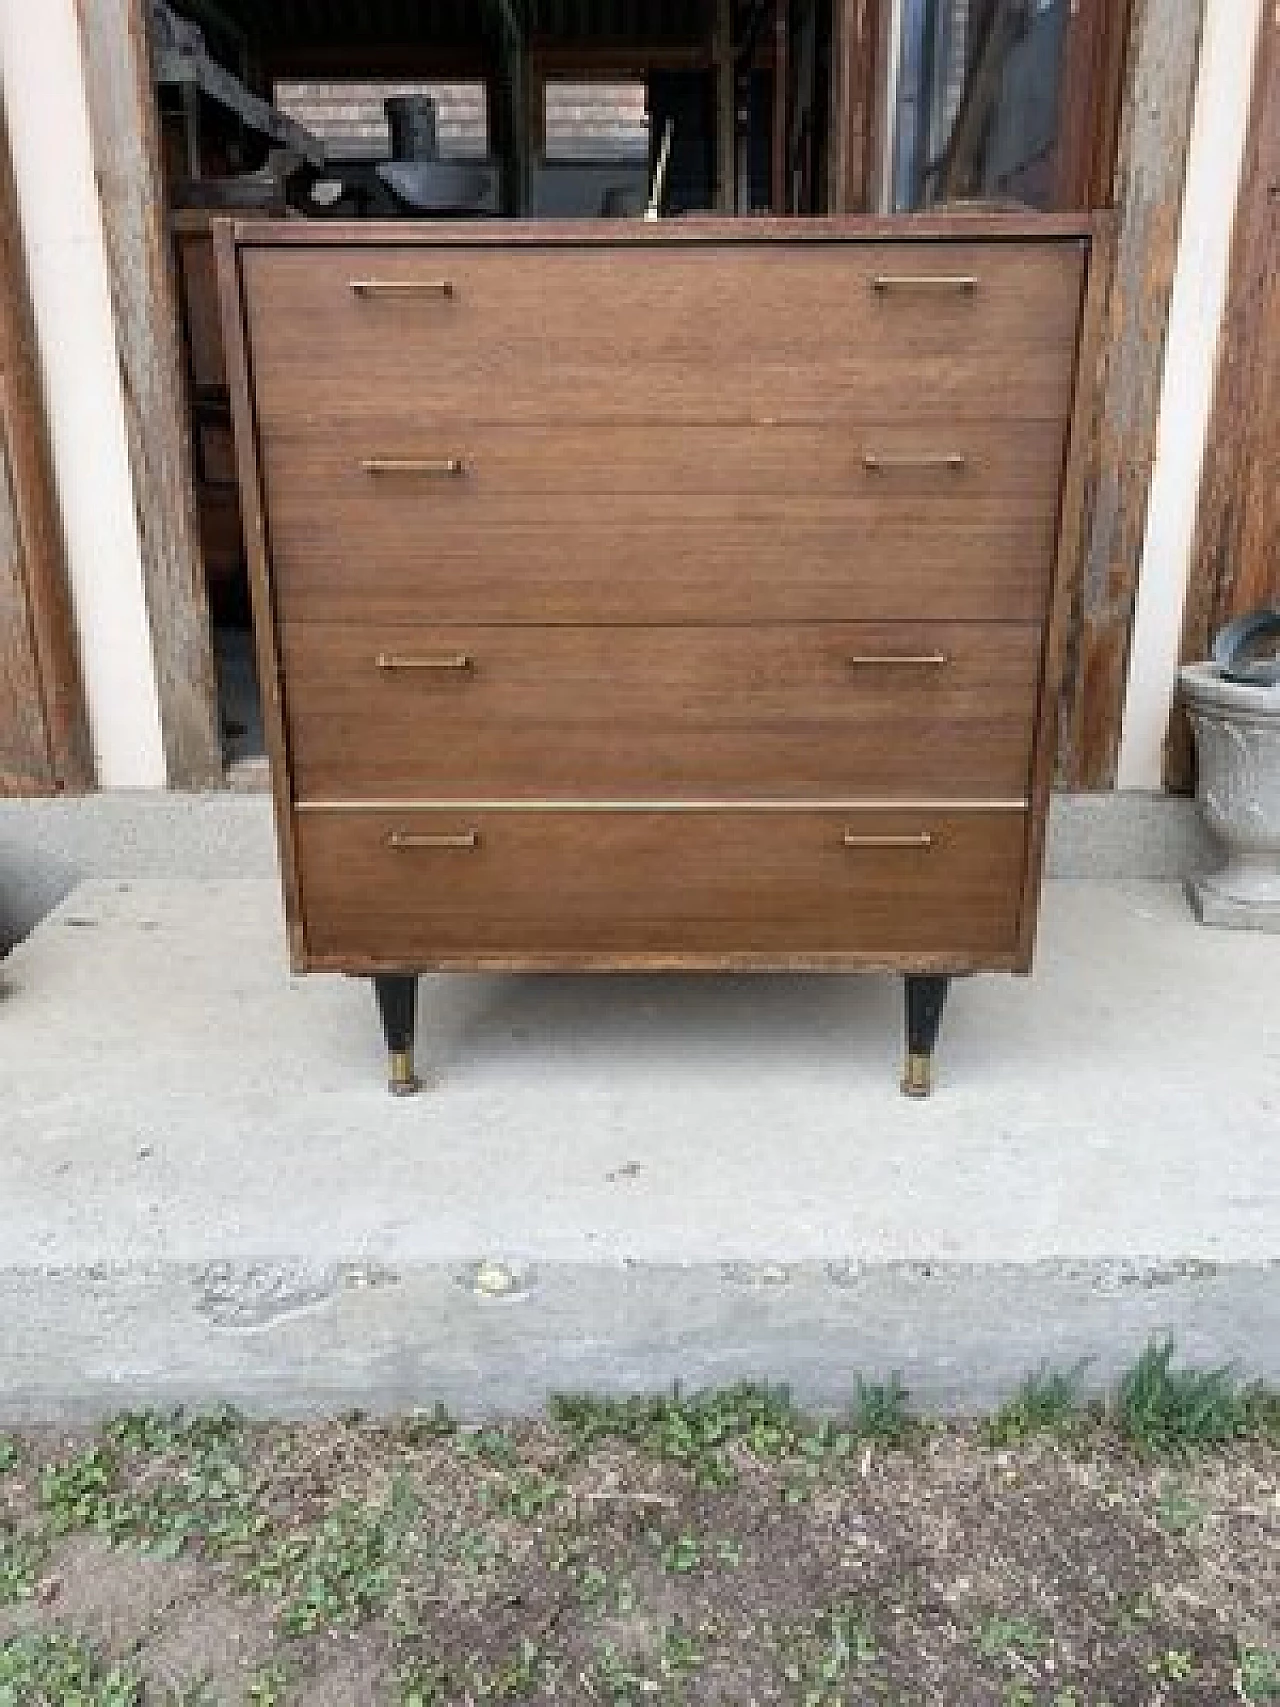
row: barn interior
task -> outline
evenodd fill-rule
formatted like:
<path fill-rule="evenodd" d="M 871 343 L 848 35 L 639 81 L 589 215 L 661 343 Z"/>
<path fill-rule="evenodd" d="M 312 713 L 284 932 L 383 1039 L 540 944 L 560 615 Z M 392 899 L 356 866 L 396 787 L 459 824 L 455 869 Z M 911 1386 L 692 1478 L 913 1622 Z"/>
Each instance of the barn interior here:
<path fill-rule="evenodd" d="M 904 212 L 950 200 L 1001 197 L 1054 206 L 1062 50 L 1069 0 L 908 0 L 852 6 L 851 0 L 149 0 L 159 148 L 174 249 L 174 279 L 188 387 L 195 500 L 219 676 L 223 745 L 231 767 L 263 752 L 249 637 L 250 614 L 211 238 L 217 216 L 315 219 L 804 217 L 865 211 Z"/>

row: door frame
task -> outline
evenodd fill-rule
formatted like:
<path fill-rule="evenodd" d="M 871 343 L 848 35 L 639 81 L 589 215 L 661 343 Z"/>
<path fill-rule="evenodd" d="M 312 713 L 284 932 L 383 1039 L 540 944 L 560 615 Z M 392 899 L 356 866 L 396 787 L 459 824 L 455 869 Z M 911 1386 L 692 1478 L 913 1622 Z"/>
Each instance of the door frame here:
<path fill-rule="evenodd" d="M 12 750 L 0 775 L 0 796 L 89 790 L 94 786 L 95 774 L 40 381 L 38 360 L 3 101 L 0 97 L 0 455 L 4 461 L 1 498 L 8 510 L 3 522 L 14 551 L 9 565 L 0 564 L 0 599 L 6 612 L 0 637 L 0 669 L 15 700 L 25 709 L 24 727 L 11 729 Z"/>

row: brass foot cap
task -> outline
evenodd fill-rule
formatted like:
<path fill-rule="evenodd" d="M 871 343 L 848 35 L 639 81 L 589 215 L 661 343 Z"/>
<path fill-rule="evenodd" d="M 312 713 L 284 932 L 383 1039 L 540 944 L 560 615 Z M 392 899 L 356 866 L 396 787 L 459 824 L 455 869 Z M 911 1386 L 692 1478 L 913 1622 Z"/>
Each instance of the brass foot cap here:
<path fill-rule="evenodd" d="M 422 1082 L 415 1072 L 412 1052 L 392 1052 L 390 1064 L 389 1092 L 396 1096 L 413 1096 L 422 1090 Z"/>
<path fill-rule="evenodd" d="M 932 1064 L 929 1055 L 913 1052 L 907 1054 L 900 1088 L 905 1096 L 920 1099 L 930 1097 L 932 1090 Z"/>

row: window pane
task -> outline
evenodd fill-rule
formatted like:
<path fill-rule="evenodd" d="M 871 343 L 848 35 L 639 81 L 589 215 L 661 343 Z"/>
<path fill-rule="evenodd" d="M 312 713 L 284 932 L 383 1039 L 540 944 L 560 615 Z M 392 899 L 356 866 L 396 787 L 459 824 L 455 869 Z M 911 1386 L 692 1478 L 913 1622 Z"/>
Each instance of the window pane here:
<path fill-rule="evenodd" d="M 1011 198 L 1046 208 L 1053 200 L 1058 130 L 1058 98 L 1070 0 L 902 0 L 899 85 L 896 112 L 892 197 L 894 210 L 908 211 L 946 201 L 977 198 Z"/>
<path fill-rule="evenodd" d="M 571 80 L 555 78 L 545 84 L 544 151 L 547 160 L 647 160 L 649 151 L 649 125 L 644 81 Z"/>
<path fill-rule="evenodd" d="M 483 82 L 393 81 L 312 81 L 280 80 L 274 86 L 275 105 L 326 143 L 330 158 L 338 160 L 389 160 L 392 139 L 383 103 L 391 96 L 428 95 L 436 101 L 438 141 L 441 157 L 484 158 L 488 153 L 487 98 Z"/>

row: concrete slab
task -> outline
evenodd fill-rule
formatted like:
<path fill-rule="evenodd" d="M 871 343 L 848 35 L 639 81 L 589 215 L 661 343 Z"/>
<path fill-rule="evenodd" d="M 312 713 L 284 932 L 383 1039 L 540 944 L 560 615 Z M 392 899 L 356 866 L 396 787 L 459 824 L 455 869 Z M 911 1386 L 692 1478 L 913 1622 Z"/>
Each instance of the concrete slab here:
<path fill-rule="evenodd" d="M 81 885 L 0 969 L 0 1416 L 85 1414 L 127 1402 L 228 1399 L 282 1414 L 347 1403 L 385 1409 L 442 1398 L 466 1410 L 528 1406 L 559 1386 L 630 1388 L 749 1374 L 789 1380 L 806 1399 L 834 1403 L 857 1369 L 899 1369 L 925 1399 L 958 1407 L 987 1401 L 1040 1359 L 1098 1355 L 1100 1375 L 1157 1331 L 1174 1331 L 1188 1352 L 1280 1376 L 1280 939 L 1200 929 L 1175 885 L 1056 882 L 1048 886 L 1037 975 L 959 984 L 945 1022 L 936 1098 L 919 1105 L 897 1095 L 900 991 L 885 978 L 449 978 L 422 982 L 423 1055 L 437 1088 L 407 1103 L 384 1095 L 380 1040 L 368 987 L 338 978 L 290 979 L 274 882 L 146 881 Z M 506 1297 L 475 1283 L 482 1260 L 506 1266 Z"/>

